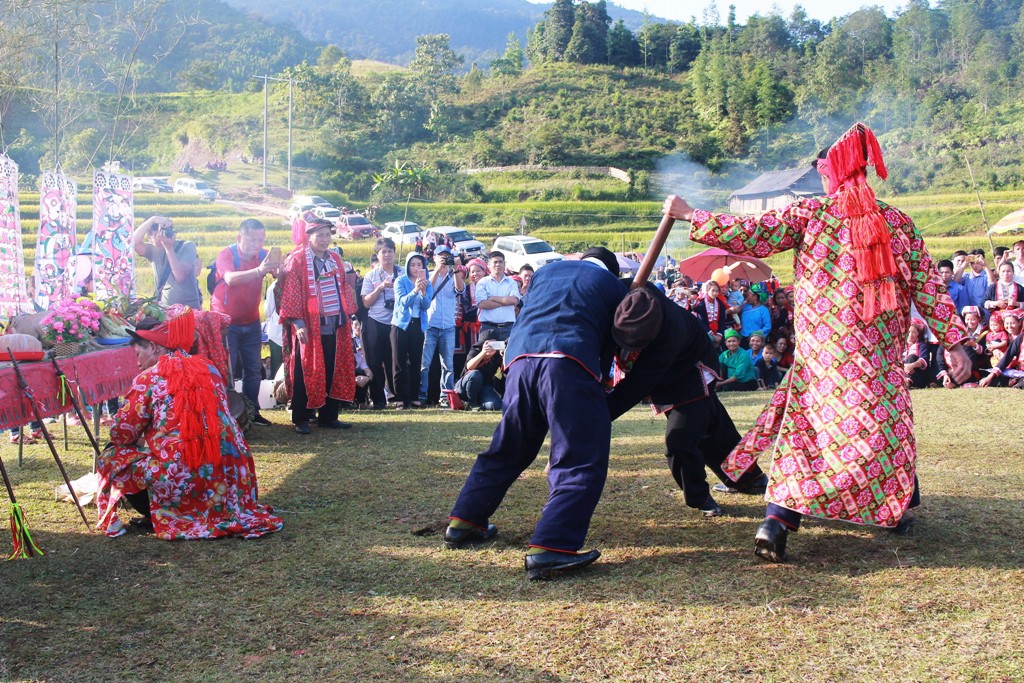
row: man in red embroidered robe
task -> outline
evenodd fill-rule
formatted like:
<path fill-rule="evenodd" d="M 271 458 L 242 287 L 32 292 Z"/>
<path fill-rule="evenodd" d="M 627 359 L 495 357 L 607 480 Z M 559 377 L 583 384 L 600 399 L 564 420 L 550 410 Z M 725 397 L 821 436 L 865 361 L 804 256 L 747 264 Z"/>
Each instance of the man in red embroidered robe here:
<path fill-rule="evenodd" d="M 355 391 L 354 358 L 349 318 L 356 310 L 353 290 L 345 277 L 344 263 L 338 254 L 330 249 L 333 225 L 325 221 L 307 222 L 306 244 L 293 250 L 286 259 L 278 293 L 279 313 L 284 328 L 283 353 L 286 370 L 286 386 L 292 402 L 292 419 L 297 433 L 310 434 L 309 422 L 314 416 L 320 428 L 341 429 L 352 426 L 338 419 L 340 401 L 352 402 Z"/>
<path fill-rule="evenodd" d="M 912 220 L 902 212 L 877 200 L 866 181 L 867 165 L 873 165 L 880 179 L 887 175 L 878 142 L 868 127 L 858 123 L 815 161 L 827 196 L 800 200 L 780 210 L 769 211 L 759 218 L 739 217 L 693 209 L 684 199 L 672 195 L 665 201 L 664 213 L 691 223 L 691 240 L 758 258 L 794 249 L 796 350 L 793 365 L 755 425 L 722 465 L 728 475 L 737 477 L 752 466 L 761 452 L 771 452 L 767 515 L 755 538 L 755 554 L 768 561 L 785 562 L 787 532 L 797 530 L 802 515 L 908 531 L 914 514 L 908 510 L 918 502 L 912 408 L 902 367 L 912 302 L 950 354 L 953 376 L 960 382 L 968 376 L 971 364 L 961 345 L 967 333 Z"/>

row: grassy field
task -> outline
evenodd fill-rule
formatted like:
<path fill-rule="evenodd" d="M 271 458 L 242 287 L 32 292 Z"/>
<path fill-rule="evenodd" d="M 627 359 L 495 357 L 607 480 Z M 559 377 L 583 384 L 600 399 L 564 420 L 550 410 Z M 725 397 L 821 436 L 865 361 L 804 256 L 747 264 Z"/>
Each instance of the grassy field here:
<path fill-rule="evenodd" d="M 267 412 L 276 426 L 258 429 L 252 439 L 264 501 L 280 509 L 286 530 L 258 541 L 167 543 L 136 532 L 114 541 L 86 532 L 72 506 L 52 501 L 58 474 L 43 445 L 28 446 L 24 467 L 17 466 L 13 446 L 0 447 L 44 557 L 4 564 L 0 609 L 0 680 L 92 681 L 109 680 L 612 681 L 1021 681 L 1024 668 L 1024 578 L 1021 533 L 1024 526 L 1024 465 L 1018 456 L 1019 422 L 992 407 L 1020 405 L 1019 395 L 996 389 L 914 392 L 923 505 L 915 535 L 903 538 L 850 525 L 810 522 L 790 540 L 791 565 L 765 565 L 752 556 L 752 539 L 764 502 L 746 496 L 719 496 L 728 516 L 706 521 L 684 506 L 662 456 L 663 420 L 638 407 L 614 425 L 610 476 L 587 541 L 605 554 L 589 571 L 548 583 L 526 582 L 521 566 L 524 549 L 548 490 L 538 461 L 514 487 L 493 520 L 501 528 L 497 540 L 477 550 L 446 551 L 438 534 L 477 451 L 487 444 L 497 416 L 481 413 L 352 413 L 355 428 L 335 439 L 322 433 L 296 440 L 283 412 Z M 725 402 L 741 430 L 752 424 L 767 395 L 726 395 Z M 91 461 L 84 439 L 76 438 L 66 460 L 73 477 L 85 473 Z"/>

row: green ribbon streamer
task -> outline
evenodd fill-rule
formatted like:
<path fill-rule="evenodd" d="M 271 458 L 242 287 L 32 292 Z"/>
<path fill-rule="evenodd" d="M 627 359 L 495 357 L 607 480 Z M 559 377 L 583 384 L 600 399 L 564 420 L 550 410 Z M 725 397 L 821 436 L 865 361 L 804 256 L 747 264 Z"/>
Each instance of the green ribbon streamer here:
<path fill-rule="evenodd" d="M 31 558 L 33 552 L 41 556 L 44 554 L 34 542 L 28 529 L 20 504 L 16 503 L 12 503 L 11 514 L 11 528 L 14 539 L 14 550 L 8 560 L 19 559 L 26 559 Z"/>
<path fill-rule="evenodd" d="M 66 406 L 70 401 L 70 396 L 71 388 L 66 375 L 61 374 L 59 384 L 59 397 L 61 406 Z"/>

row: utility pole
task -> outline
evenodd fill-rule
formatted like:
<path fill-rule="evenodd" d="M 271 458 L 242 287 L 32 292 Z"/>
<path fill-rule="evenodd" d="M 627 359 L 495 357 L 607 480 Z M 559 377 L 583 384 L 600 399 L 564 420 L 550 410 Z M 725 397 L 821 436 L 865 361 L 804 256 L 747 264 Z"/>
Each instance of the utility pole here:
<path fill-rule="evenodd" d="M 288 190 L 292 191 L 292 161 L 293 139 L 293 87 L 294 79 L 290 78 L 271 77 L 266 74 L 262 76 L 253 76 L 252 78 L 264 81 L 264 90 L 263 169 L 263 187 L 267 188 L 268 130 L 268 81 L 275 81 L 289 82 L 288 140 L 287 183 Z"/>
<path fill-rule="evenodd" d="M 261 76 L 253 76 L 252 78 L 258 80 L 263 80 L 264 98 L 263 127 L 263 152 L 262 156 L 263 166 L 263 188 L 266 189 L 268 184 L 267 177 L 267 161 L 268 139 L 268 82 L 269 76 L 265 75 Z"/>

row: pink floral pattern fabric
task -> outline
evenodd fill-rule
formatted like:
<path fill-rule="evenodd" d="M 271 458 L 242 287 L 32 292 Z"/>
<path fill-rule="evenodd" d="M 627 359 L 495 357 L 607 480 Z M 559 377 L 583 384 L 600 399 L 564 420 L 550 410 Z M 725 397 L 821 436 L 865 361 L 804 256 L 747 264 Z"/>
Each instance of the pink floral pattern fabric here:
<path fill-rule="evenodd" d="M 203 539 L 233 536 L 255 538 L 281 529 L 283 524 L 270 507 L 259 504 L 255 465 L 247 444 L 235 420 L 230 415 L 223 381 L 213 381 L 219 405 L 221 431 L 221 460 L 215 464 L 206 464 L 192 472 L 184 463 L 177 416 L 164 378 L 158 375 L 155 366 L 136 376 L 111 429 L 111 440 L 116 448 L 105 451 L 99 463 L 100 488 L 97 499 L 99 518 L 97 527 L 111 537 L 125 533 L 116 510 L 123 495 L 148 490 L 155 535 L 164 540 Z M 210 364 L 211 376 L 216 376 L 216 370 Z"/>
<path fill-rule="evenodd" d="M 795 273 L 795 361 L 754 426 L 722 465 L 729 476 L 737 479 L 767 450 L 772 459 L 767 500 L 806 515 L 870 525 L 894 527 L 908 507 L 914 484 L 916 456 L 912 406 L 902 367 L 911 301 L 946 349 L 966 338 L 966 331 L 913 222 L 903 212 L 880 203 L 892 235 L 891 246 L 899 268 L 898 311 L 884 313 L 867 323 L 861 319 L 863 297 L 855 278 L 850 232 L 832 199 L 809 198 L 754 219 L 698 210 L 694 212 L 691 240 L 760 258 L 793 249 Z"/>

